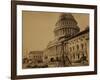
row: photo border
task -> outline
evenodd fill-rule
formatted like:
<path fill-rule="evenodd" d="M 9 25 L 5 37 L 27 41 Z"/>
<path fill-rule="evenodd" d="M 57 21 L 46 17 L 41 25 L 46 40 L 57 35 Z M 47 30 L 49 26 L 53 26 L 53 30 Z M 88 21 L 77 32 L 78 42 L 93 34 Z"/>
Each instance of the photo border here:
<path fill-rule="evenodd" d="M 95 5 L 85 5 L 75 4 L 71 4 L 55 3 L 41 2 L 25 1 L 11 1 L 11 78 L 12 80 L 19 79 L 24 79 L 35 78 L 39 78 L 52 77 L 56 77 L 67 76 L 71 76 L 84 75 L 88 75 L 97 74 L 97 6 Z M 54 7 L 58 7 L 67 8 L 65 7 L 70 8 L 77 8 L 90 9 L 94 9 L 94 71 L 77 72 L 65 73 L 60 73 L 44 74 L 28 75 L 17 75 L 17 5 L 26 5 L 41 6 Z"/>

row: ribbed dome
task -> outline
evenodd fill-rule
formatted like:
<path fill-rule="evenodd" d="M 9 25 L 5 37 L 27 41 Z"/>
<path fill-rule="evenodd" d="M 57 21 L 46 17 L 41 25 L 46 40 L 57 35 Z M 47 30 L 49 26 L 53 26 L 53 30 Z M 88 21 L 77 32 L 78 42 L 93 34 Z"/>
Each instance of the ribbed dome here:
<path fill-rule="evenodd" d="M 74 18 L 71 13 L 67 13 L 66 15 L 66 13 L 62 13 L 59 18 L 62 19 L 66 19 L 71 20 L 69 19 L 74 20 L 76 20 Z M 75 21 L 75 22 L 76 22 L 77 21 Z"/>
<path fill-rule="evenodd" d="M 59 20 L 57 21 L 56 25 L 58 27 L 60 26 L 60 27 L 63 27 L 63 23 L 64 25 L 69 25 L 70 24 L 71 25 L 71 24 L 77 25 L 77 23 L 75 19 L 72 15 L 71 13 L 62 13 L 59 18 Z M 65 23 L 66 23 L 66 24 Z M 67 26 L 66 27 L 67 27 Z M 68 27 L 69 27 L 69 26 Z"/>
<path fill-rule="evenodd" d="M 66 38 L 70 37 L 75 34 L 79 32 L 80 28 L 77 26 L 77 22 L 71 13 L 63 13 L 59 16 L 59 20 L 57 21 L 55 29 L 54 28 L 55 36 L 57 36 L 59 38 L 64 37 L 68 37 Z"/>

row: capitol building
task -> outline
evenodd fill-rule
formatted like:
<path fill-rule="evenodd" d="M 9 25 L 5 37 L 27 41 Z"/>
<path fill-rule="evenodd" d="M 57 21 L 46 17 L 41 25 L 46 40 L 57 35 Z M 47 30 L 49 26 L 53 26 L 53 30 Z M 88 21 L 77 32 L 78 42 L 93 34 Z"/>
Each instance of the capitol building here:
<path fill-rule="evenodd" d="M 48 64 L 48 67 L 56 67 L 71 66 L 78 66 L 89 65 L 89 27 L 85 27 L 87 28 L 82 31 L 81 32 L 77 22 L 71 13 L 64 13 L 59 16 L 59 20 L 57 22 L 55 26 L 54 32 L 55 38 L 54 40 L 49 42 L 46 49 L 44 50 L 43 59 L 44 63 Z"/>
<path fill-rule="evenodd" d="M 45 50 L 43 51 L 31 51 L 29 55 L 29 60 L 31 60 L 31 65 L 35 66 L 33 65 L 36 64 L 40 66 L 38 67 L 43 67 L 44 64 L 46 68 L 47 67 L 59 67 L 76 66 L 88 66 L 89 64 L 89 26 L 88 26 L 83 30 L 81 32 L 79 25 L 78 27 L 78 23 L 75 19 L 74 16 L 70 13 L 62 13 L 59 17 L 58 21 L 56 22 L 54 32 L 55 38 L 54 40 L 49 42 Z"/>

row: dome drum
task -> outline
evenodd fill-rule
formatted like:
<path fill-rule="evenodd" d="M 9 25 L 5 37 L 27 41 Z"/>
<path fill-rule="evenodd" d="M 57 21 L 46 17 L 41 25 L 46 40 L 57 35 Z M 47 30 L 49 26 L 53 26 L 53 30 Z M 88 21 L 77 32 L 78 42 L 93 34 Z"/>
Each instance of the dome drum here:
<path fill-rule="evenodd" d="M 77 23 L 73 16 L 71 15 L 73 14 L 67 13 L 66 14 L 65 13 L 61 14 L 61 16 L 59 18 L 58 23 L 57 21 L 56 26 L 54 30 L 55 36 L 58 38 L 64 38 L 64 37 L 68 38 L 76 34 L 80 31 L 80 29 L 77 25 Z"/>

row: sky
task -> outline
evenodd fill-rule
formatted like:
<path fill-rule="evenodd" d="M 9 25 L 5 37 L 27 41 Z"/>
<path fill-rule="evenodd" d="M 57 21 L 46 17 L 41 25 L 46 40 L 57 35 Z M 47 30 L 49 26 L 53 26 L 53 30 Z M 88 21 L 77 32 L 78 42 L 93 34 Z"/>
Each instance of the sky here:
<path fill-rule="evenodd" d="M 26 55 L 31 51 L 35 51 L 44 50 L 49 42 L 53 40 L 54 40 L 55 36 L 54 35 L 54 31 L 53 33 L 55 26 L 56 22 L 58 21 L 59 17 L 61 14 L 62 13 L 47 12 L 41 12 L 27 11 L 23 11 L 22 14 L 22 24 L 23 32 L 22 30 L 23 41 L 22 39 L 23 45 L 22 43 L 23 47 L 22 50 L 24 55 Z M 89 25 L 89 16 L 88 14 L 84 14 L 76 13 L 78 14 L 73 13 L 72 15 L 73 15 L 75 19 L 78 23 L 78 25 L 82 31 L 83 29 Z"/>

